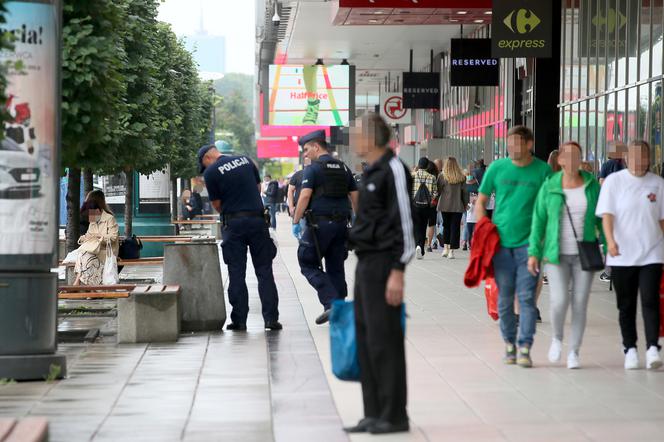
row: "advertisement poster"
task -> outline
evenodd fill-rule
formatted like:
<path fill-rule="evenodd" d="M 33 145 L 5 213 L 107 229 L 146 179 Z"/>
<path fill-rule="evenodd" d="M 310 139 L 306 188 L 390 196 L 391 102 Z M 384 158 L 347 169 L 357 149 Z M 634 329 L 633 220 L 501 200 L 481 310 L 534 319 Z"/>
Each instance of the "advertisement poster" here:
<path fill-rule="evenodd" d="M 321 126 L 344 126 L 348 124 L 350 113 L 350 68 L 346 65 L 335 65 L 331 66 L 317 65 L 308 66 L 296 65 L 269 65 L 269 124 L 280 126 L 302 126 L 306 125 Z"/>
<path fill-rule="evenodd" d="M 53 163 L 56 158 L 57 82 L 57 9 L 52 3 L 9 2 L 6 6 L 8 11 L 6 24 L 0 26 L 3 32 L 14 34 L 14 49 L 0 52 L 0 61 L 9 65 L 6 108 L 11 118 L 4 126 L 4 139 L 0 145 L 0 255 L 13 255 L 50 254 L 54 250 L 57 216 L 55 175 L 60 173 Z"/>
<path fill-rule="evenodd" d="M 149 176 L 141 175 L 139 177 L 139 198 L 140 204 L 169 204 L 170 200 L 170 174 L 166 171 L 161 171 L 153 173 Z"/>

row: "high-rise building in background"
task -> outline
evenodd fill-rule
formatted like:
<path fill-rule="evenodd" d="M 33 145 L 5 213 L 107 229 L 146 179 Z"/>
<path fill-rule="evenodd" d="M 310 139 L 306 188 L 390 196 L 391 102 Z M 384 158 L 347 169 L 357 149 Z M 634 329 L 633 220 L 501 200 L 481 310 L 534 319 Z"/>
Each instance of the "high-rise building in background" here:
<path fill-rule="evenodd" d="M 187 49 L 193 52 L 194 58 L 199 65 L 200 74 L 203 79 L 214 79 L 221 78 L 226 71 L 225 46 L 225 36 L 210 35 L 205 29 L 203 21 L 204 13 L 202 2 L 200 8 L 200 23 L 199 30 L 193 35 L 184 36 Z"/>

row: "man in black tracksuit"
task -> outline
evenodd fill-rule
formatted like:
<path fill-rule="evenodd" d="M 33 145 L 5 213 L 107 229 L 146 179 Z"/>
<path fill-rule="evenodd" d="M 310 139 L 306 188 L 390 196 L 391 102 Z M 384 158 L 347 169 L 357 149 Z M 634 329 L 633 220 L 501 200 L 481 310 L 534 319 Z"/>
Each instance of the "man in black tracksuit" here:
<path fill-rule="evenodd" d="M 381 434 L 408 431 L 406 371 L 402 316 L 405 267 L 415 255 L 415 244 L 411 202 L 412 178 L 406 165 L 397 158 L 389 147 L 390 129 L 381 118 L 373 113 L 362 117 L 351 131 L 351 144 L 356 154 L 369 163 L 361 182 L 357 217 L 350 234 L 350 245 L 355 251 L 358 258 L 354 293 L 357 342 L 365 416 L 355 427 L 346 428 L 346 432 L 369 432 L 373 434 Z"/>

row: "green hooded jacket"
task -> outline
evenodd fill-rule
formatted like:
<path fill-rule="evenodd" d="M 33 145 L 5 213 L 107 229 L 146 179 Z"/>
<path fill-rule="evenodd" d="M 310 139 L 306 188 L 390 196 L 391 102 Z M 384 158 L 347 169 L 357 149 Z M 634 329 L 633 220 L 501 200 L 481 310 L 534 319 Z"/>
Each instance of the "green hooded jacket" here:
<path fill-rule="evenodd" d="M 552 175 L 544 182 L 537 196 L 533 215 L 531 233 L 529 239 L 528 255 L 553 264 L 559 264 L 559 255 L 560 217 L 565 214 L 564 209 L 564 201 L 565 197 L 562 187 L 562 180 L 563 172 L 559 172 Z M 584 182 L 587 205 L 583 233 L 583 241 L 596 241 L 599 237 L 604 243 L 601 218 L 596 217 L 595 213 L 600 191 L 600 185 L 593 175 L 585 171 L 581 171 Z"/>

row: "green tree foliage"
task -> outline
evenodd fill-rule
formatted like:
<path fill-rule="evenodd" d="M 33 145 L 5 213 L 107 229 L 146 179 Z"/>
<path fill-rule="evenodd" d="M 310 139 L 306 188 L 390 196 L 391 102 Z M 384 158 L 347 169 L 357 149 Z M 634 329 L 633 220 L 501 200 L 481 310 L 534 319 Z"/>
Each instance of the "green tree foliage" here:
<path fill-rule="evenodd" d="M 63 97 L 62 114 L 63 166 L 70 168 L 70 184 L 68 199 L 68 237 L 74 247 L 78 234 L 78 192 L 82 167 L 100 174 L 126 173 L 128 186 L 125 202 L 125 234 L 130 235 L 133 209 L 133 173 L 138 172 L 146 175 L 165 168 L 170 164 L 175 176 L 187 177 L 195 174 L 195 153 L 210 127 L 212 103 L 210 93 L 198 78 L 197 66 L 169 26 L 157 21 L 159 0 L 65 0 L 63 35 Z"/>

